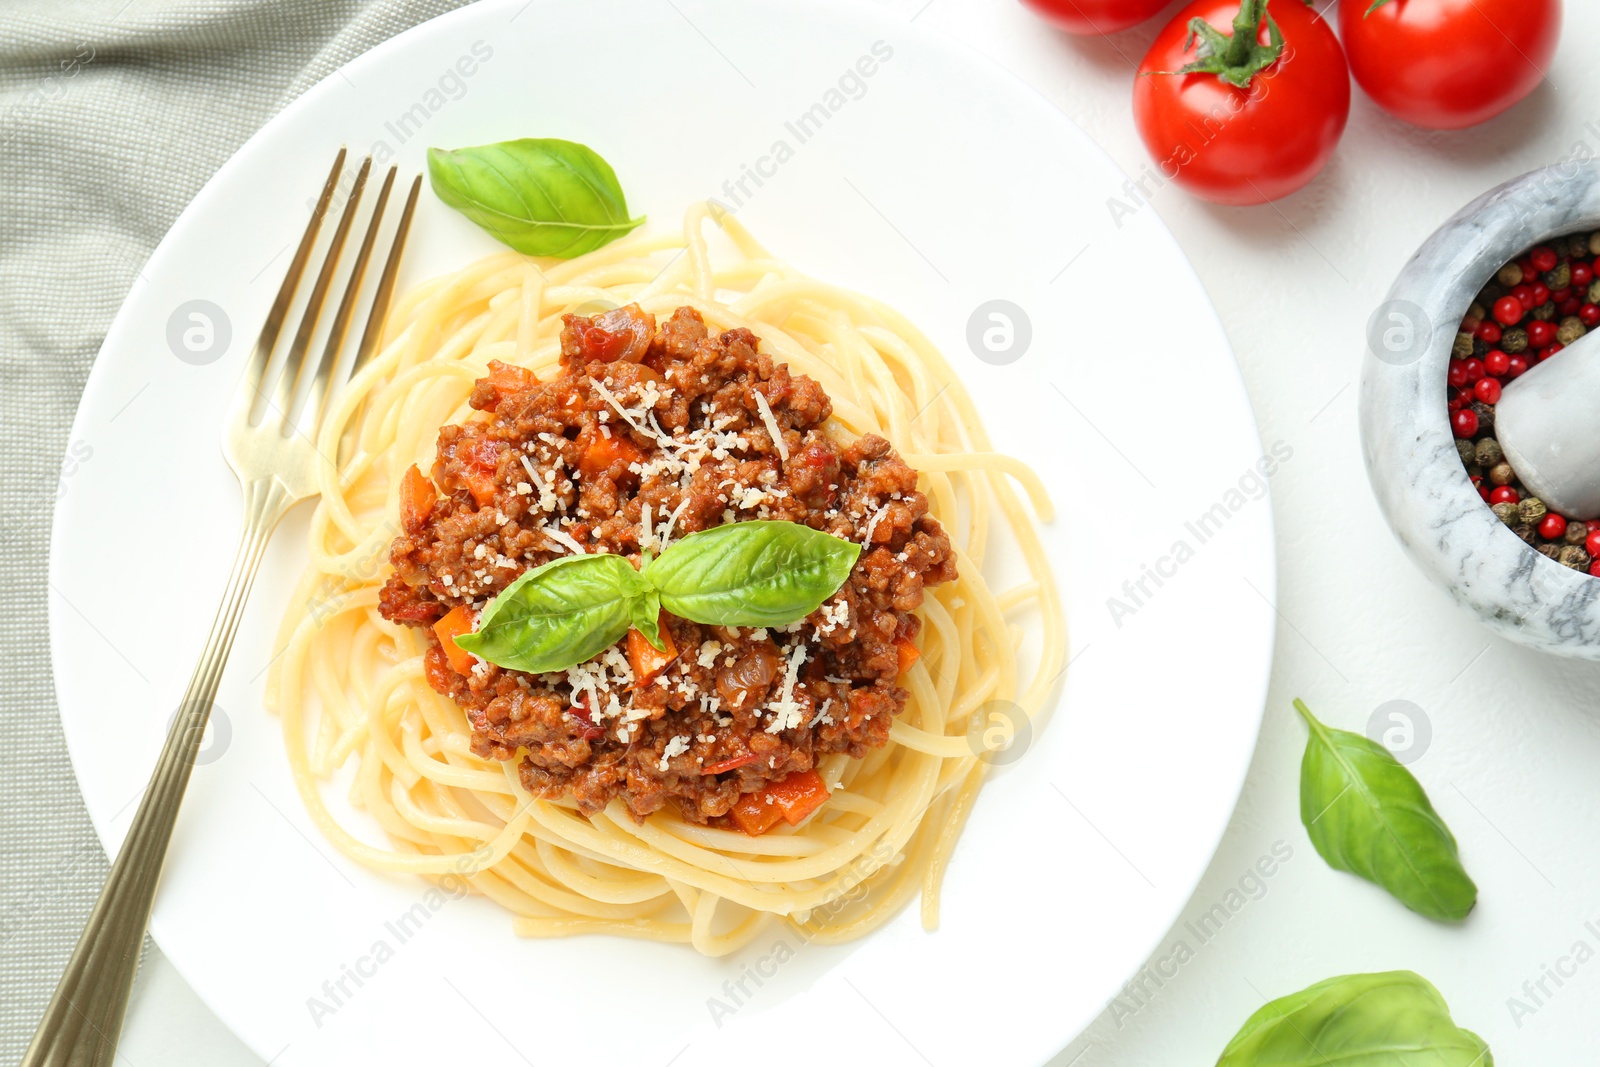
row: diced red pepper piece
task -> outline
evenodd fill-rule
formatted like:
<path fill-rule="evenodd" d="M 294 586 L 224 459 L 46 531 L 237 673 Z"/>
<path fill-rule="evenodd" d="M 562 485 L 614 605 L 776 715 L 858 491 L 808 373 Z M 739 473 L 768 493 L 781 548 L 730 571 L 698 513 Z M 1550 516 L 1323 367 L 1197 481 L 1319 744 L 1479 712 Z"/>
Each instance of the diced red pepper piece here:
<path fill-rule="evenodd" d="M 433 630 L 452 668 L 462 675 L 470 675 L 474 662 L 474 656 L 457 645 L 454 640 L 456 636 L 472 632 L 473 616 L 472 610 L 463 604 L 453 608 L 433 625 Z"/>

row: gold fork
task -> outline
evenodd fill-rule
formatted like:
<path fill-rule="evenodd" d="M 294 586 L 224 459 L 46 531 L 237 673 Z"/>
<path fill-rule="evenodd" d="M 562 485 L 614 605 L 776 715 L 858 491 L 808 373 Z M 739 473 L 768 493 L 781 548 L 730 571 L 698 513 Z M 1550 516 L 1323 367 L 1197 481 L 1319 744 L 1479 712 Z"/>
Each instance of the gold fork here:
<path fill-rule="evenodd" d="M 413 181 L 373 298 L 362 339 L 352 359 L 342 359 L 345 341 L 397 170 L 389 168 L 319 358 L 306 358 L 371 168 L 370 158 L 361 163 L 291 342 L 281 354 L 274 351 L 344 168 L 346 152 L 340 149 L 235 393 L 222 437 L 223 453 L 241 482 L 245 507 L 243 535 L 218 613 L 143 798 L 96 905 L 23 1060 L 23 1067 L 102 1067 L 113 1060 L 159 876 L 177 816 L 251 585 L 273 529 L 293 504 L 318 493 L 316 440 L 319 425 L 335 394 L 377 347 L 420 187 L 420 176 Z"/>

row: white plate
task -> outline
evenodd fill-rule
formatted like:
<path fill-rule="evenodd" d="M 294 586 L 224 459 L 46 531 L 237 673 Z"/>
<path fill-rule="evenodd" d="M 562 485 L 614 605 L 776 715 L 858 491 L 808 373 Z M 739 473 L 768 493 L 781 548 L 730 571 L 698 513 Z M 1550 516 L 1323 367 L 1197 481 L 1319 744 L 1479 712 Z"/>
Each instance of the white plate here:
<path fill-rule="evenodd" d="M 107 848 L 116 849 L 207 629 L 236 544 L 240 494 L 217 449 L 221 412 L 335 147 L 386 144 L 406 172 L 422 169 L 425 144 L 457 146 L 536 134 L 590 143 L 614 165 L 635 208 L 670 226 L 690 199 L 719 195 L 775 250 L 811 272 L 895 303 L 944 347 L 978 398 L 999 447 L 1026 457 L 1048 478 L 1062 515 L 1046 534 L 1069 605 L 1074 661 L 1058 711 L 1022 759 L 992 776 L 952 861 L 940 930 L 922 933 L 914 907 L 871 938 L 842 948 L 803 946 L 778 967 L 766 941 L 730 960 L 702 960 L 686 949 L 596 938 L 543 942 L 514 939 L 506 916 L 482 900 L 449 901 L 402 944 L 391 924 L 424 898 L 421 883 L 360 870 L 319 838 L 293 792 L 275 720 L 259 704 L 274 628 L 304 559 L 305 507 L 274 539 L 218 698 L 220 711 L 180 821 L 151 926 L 164 951 L 209 1005 L 257 1052 L 279 1064 L 456 1062 L 464 1048 L 473 1062 L 725 1063 L 760 1040 L 763 1062 L 1041 1062 L 1073 1038 L 1158 944 L 1205 869 L 1233 808 L 1256 739 L 1270 661 L 1274 564 L 1268 501 L 1225 495 L 1262 451 L 1226 340 L 1196 277 L 1150 209 L 1114 222 L 1105 205 L 1124 177 L 1071 122 L 1005 74 L 946 41 L 878 12 L 817 3 L 627 0 L 558 4 L 507 0 L 468 7 L 393 38 L 309 91 L 252 139 L 195 199 L 151 259 L 113 325 L 84 396 L 72 439 L 89 448 L 58 507 L 50 571 L 52 650 L 65 734 L 90 813 Z M 458 266 L 493 246 L 425 191 L 407 265 L 408 281 Z M 978 360 L 965 339 L 973 310 L 998 297 L 1026 309 L 1032 342 L 1009 366 Z M 200 367 L 176 358 L 167 341 L 169 317 L 191 299 L 222 308 L 233 336 L 221 358 Z M 1107 603 L 1184 540 L 1195 552 L 1156 582 L 1115 622 Z M 829 113 L 803 142 L 790 125 L 818 103 Z M 1220 530 L 1203 542 L 1187 524 L 1217 505 Z M 881 41 L 871 77 L 845 75 Z M 766 172 L 733 201 L 744 166 Z M 338 1010 L 314 1020 L 310 998 L 333 1004 Z M 737 1010 L 714 1020 L 712 998 Z M 765 159 L 781 139 L 793 156 Z"/>

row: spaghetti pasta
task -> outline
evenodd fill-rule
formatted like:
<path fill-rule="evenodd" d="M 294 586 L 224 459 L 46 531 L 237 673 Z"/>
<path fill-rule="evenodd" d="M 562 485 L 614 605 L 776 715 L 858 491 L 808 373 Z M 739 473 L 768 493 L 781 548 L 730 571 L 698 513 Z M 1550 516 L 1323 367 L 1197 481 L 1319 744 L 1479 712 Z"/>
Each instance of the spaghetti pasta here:
<path fill-rule="evenodd" d="M 280 628 L 267 701 L 280 715 L 292 775 L 313 820 L 340 851 L 368 867 L 437 879 L 453 875 L 512 913 L 517 934 L 541 937 L 602 933 L 688 944 L 711 956 L 734 951 L 777 920 L 803 926 L 809 939 L 835 943 L 860 936 L 888 920 L 920 889 L 924 927 L 934 928 L 942 874 L 985 774 L 987 751 L 978 741 L 986 710 L 1003 704 L 1031 717 L 1041 710 L 1063 667 L 1065 628 L 1051 569 L 1017 485 L 1043 520 L 1051 505 L 1039 478 L 1022 463 L 993 452 L 972 401 L 938 350 L 902 316 L 872 299 L 810 279 L 771 255 L 733 217 L 701 204 L 688 211 L 681 235 L 635 234 L 571 261 L 536 261 L 508 251 L 422 284 L 393 306 L 379 352 L 342 393 L 321 434 L 321 498 L 311 522 L 309 565 Z M 475 756 L 463 711 L 424 680 L 422 633 L 387 621 L 377 611 L 402 473 L 430 455 L 437 428 L 472 416 L 465 399 L 492 359 L 546 373 L 558 362 L 561 316 L 629 303 L 657 315 L 692 306 L 714 331 L 748 327 L 774 359 L 819 382 L 833 402 L 833 422 L 842 434 L 879 433 L 919 471 L 932 513 L 951 534 L 960 578 L 927 590 L 921 655 L 900 680 L 911 697 L 884 745 L 860 759 L 832 753 L 817 763 L 831 796 L 813 818 L 757 836 L 688 822 L 669 806 L 637 822 L 619 799 L 587 818 L 571 802 L 536 799 L 525 791 L 511 762 Z M 1030 579 L 1007 592 L 990 590 L 981 573 L 996 521 L 1007 527 Z M 334 772 L 353 764 L 350 800 L 382 834 L 356 833 L 335 817 L 323 795 Z M 1018 659 L 1018 615 L 1036 625 L 1041 651 L 1025 671 Z"/>

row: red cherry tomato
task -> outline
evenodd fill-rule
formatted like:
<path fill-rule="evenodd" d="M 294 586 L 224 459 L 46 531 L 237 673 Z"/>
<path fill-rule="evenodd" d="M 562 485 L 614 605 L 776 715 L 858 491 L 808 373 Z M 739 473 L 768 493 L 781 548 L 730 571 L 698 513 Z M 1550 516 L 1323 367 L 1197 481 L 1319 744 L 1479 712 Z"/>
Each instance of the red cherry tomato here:
<path fill-rule="evenodd" d="M 1156 38 L 1142 62 L 1134 86 L 1134 115 L 1142 141 L 1164 174 L 1195 195 L 1221 204 L 1250 205 L 1278 199 L 1304 186 L 1325 166 L 1343 132 L 1349 112 L 1350 84 L 1342 50 L 1329 25 L 1301 0 L 1279 0 L 1265 11 L 1280 29 L 1284 46 L 1280 55 L 1240 87 L 1213 73 L 1174 73 L 1197 60 L 1200 41 L 1188 47 L 1190 19 L 1200 18 L 1231 41 L 1241 0 L 1198 0 L 1181 10 Z M 1260 18 L 1255 44 L 1257 50 L 1271 46 L 1268 18 Z M 1242 0 L 1259 13 L 1265 0 Z"/>
<path fill-rule="evenodd" d="M 1405 121 L 1428 128 L 1459 129 L 1486 121 L 1522 100 L 1544 77 L 1555 51 L 1562 23 L 1561 0 L 1389 0 L 1369 13 L 1373 0 L 1339 0 L 1340 33 L 1353 75 L 1366 93 L 1381 107 Z"/>
<path fill-rule="evenodd" d="M 1081 35 L 1108 34 L 1129 28 L 1150 18 L 1166 6 L 1167 0 L 1023 0 L 1024 5 L 1056 26 L 1068 32 Z"/>

